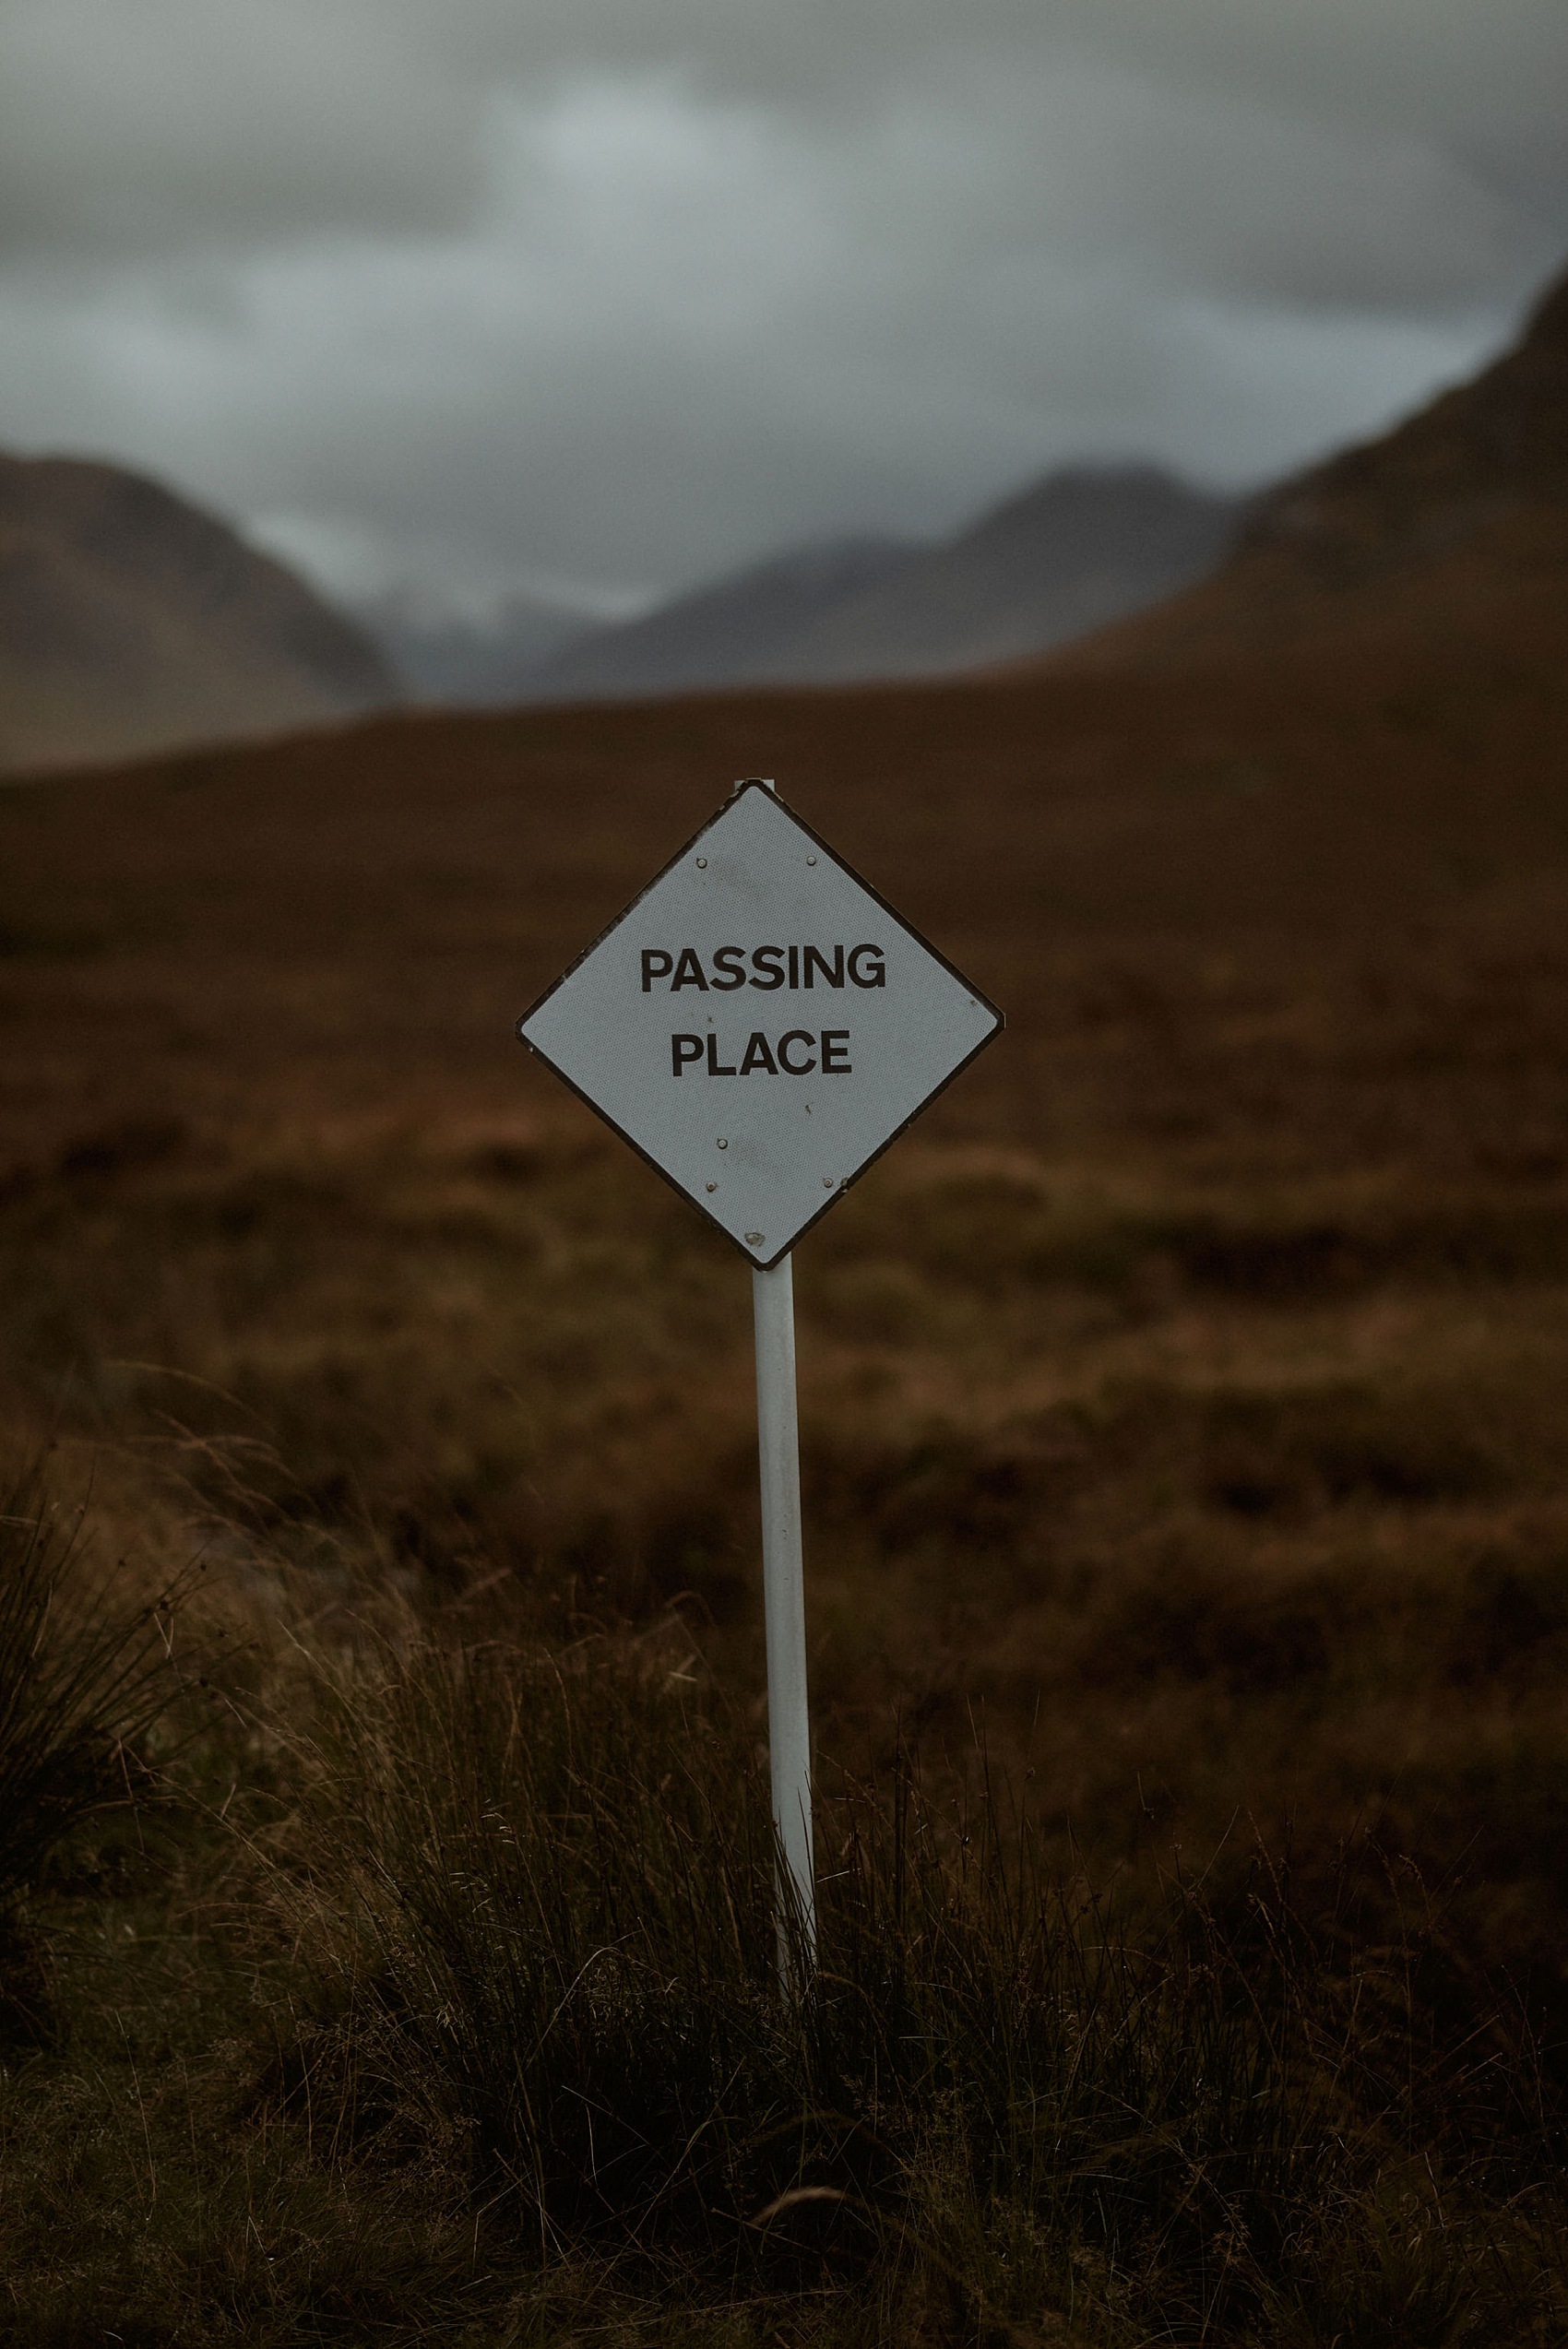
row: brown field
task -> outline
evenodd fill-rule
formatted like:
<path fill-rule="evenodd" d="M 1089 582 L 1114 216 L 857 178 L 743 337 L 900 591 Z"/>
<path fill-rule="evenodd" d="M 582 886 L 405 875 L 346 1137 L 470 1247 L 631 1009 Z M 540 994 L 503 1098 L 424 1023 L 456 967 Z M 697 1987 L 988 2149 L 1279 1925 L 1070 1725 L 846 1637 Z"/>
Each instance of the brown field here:
<path fill-rule="evenodd" d="M 1568 674 L 1560 631 L 1538 610 L 1531 628 L 1406 636 L 1150 678 L 1044 673 L 972 685 L 458 718 L 436 716 L 14 788 L 0 798 L 0 1321 L 12 1447 L 56 1441 L 54 1477 L 128 1539 L 199 1543 L 249 1588 L 286 1555 L 450 1599 L 501 1574 L 550 1625 L 683 1608 L 737 1686 L 759 1684 L 748 1285 L 740 1261 L 511 1040 L 513 1018 L 745 773 L 761 770 L 1007 1010 L 1009 1032 L 803 1245 L 798 1261 L 812 1643 L 821 1746 L 850 1759 L 913 1723 L 930 1746 L 962 1747 L 981 1707 L 992 1742 L 1027 1750 L 1040 1798 L 1099 1860 L 1292 1833 L 1304 1861 L 1360 1834 L 1418 1860 L 1462 1947 L 1558 1990 L 1568 1904 Z"/>
<path fill-rule="evenodd" d="M 1560 288 L 1513 353 L 1386 439 L 1284 485 L 1215 579 L 1056 660 L 962 684 L 386 722 L 0 790 L 0 2349 L 1558 2349 L 1568 2323 L 1568 615 Z M 746 773 L 763 772 L 1008 1012 L 1009 1029 L 801 1246 L 798 1266 L 822 1945 L 807 1990 L 781 1997 L 766 1776 L 748 1282 L 741 1260 L 513 1041 L 513 1020 Z"/>

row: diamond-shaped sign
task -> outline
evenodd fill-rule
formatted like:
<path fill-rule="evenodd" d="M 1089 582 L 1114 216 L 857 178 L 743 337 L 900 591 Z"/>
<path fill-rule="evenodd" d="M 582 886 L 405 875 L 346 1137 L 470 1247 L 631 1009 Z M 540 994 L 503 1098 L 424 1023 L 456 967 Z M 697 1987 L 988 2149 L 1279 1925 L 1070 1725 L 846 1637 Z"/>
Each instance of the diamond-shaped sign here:
<path fill-rule="evenodd" d="M 760 782 L 748 782 L 518 1023 L 518 1036 L 760 1267 L 772 1265 L 1003 1026 L 1002 1014 Z"/>

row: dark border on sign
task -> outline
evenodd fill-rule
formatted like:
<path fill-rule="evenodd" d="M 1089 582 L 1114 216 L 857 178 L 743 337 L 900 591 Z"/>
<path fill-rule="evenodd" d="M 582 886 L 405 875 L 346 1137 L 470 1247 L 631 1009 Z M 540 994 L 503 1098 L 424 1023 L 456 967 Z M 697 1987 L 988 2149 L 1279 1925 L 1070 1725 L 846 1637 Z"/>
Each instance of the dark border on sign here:
<path fill-rule="evenodd" d="M 773 1270 L 885 1152 L 1007 1026 L 1004 1013 L 769 785 L 751 777 L 738 786 L 719 807 L 515 1022 L 517 1038 L 679 1196 L 700 1214 L 754 1270 Z M 547 1053 L 523 1035 L 527 1024 L 645 899 L 698 845 L 745 792 L 759 789 L 845 873 L 859 885 L 898 927 L 930 955 L 995 1020 L 996 1024 L 861 1164 L 853 1175 L 845 1178 L 788 1243 L 766 1261 L 758 1260 L 690 1191 L 656 1160 Z"/>

